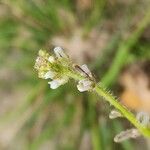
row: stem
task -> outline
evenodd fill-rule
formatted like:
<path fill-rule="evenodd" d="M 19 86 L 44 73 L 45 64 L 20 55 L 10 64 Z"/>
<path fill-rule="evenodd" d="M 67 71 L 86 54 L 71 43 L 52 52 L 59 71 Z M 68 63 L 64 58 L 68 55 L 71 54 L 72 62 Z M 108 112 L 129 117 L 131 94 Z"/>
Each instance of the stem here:
<path fill-rule="evenodd" d="M 112 105 L 118 110 L 122 113 L 122 115 L 130 121 L 144 136 L 150 137 L 150 129 L 145 127 L 140 124 L 133 113 L 129 111 L 126 107 L 119 103 L 117 99 L 113 98 L 115 97 L 113 96 L 104 89 L 102 88 L 100 84 L 97 84 L 94 90 L 96 91 L 94 92 L 96 92 Z"/>

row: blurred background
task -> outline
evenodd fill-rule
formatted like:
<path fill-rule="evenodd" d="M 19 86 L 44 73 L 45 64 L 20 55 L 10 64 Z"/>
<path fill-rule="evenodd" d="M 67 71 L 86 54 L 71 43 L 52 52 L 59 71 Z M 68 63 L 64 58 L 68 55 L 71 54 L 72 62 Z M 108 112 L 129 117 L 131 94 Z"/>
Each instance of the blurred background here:
<path fill-rule="evenodd" d="M 150 139 L 146 139 L 142 137 L 133 140 L 128 140 L 119 144 L 113 142 L 114 136 L 121 131 L 133 126 L 125 119 L 118 119 L 110 120 L 108 116 L 113 107 L 106 103 L 99 97 L 95 94 L 85 92 L 84 94 L 77 91 L 76 84 L 72 81 L 55 90 L 51 90 L 47 82 L 42 80 L 37 77 L 37 73 L 33 68 L 36 57 L 39 49 L 46 49 L 51 53 L 54 46 L 62 46 L 74 61 L 78 64 L 86 63 L 95 75 L 98 82 L 99 80 L 119 98 L 121 102 L 136 114 L 141 111 L 145 111 L 150 113 L 150 25 L 150 0 L 0 0 L 0 150 L 140 150 L 142 149 L 146 150 L 150 149 Z"/>

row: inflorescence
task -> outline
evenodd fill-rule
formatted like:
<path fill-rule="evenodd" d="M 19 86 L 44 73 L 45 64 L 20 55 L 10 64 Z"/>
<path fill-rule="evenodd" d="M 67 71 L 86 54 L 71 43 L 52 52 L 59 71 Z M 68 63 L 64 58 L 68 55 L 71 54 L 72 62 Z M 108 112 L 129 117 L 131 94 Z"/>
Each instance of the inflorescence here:
<path fill-rule="evenodd" d="M 55 47 L 54 50 L 55 56 L 53 55 L 49 55 L 45 50 L 41 50 L 39 51 L 39 55 L 36 60 L 35 66 L 34 67 L 38 72 L 38 74 L 39 78 L 51 80 L 47 83 L 50 84 L 50 89 L 55 89 L 64 84 L 67 83 L 71 75 L 76 72 L 76 74 L 82 79 L 80 80 L 79 81 L 77 87 L 80 92 L 89 91 L 87 90 L 92 90 L 95 84 L 95 81 L 92 74 L 89 69 L 85 64 L 81 66 L 75 65 L 72 63 L 68 56 L 69 55 L 66 55 L 61 47 Z"/>

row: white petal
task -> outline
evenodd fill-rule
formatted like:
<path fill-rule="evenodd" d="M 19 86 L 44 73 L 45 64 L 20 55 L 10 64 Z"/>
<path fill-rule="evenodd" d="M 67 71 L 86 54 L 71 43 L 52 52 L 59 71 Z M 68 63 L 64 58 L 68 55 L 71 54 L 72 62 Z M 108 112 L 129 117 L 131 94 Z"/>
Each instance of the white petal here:
<path fill-rule="evenodd" d="M 68 80 L 69 79 L 65 77 L 65 78 L 56 79 L 50 82 L 47 83 L 50 84 L 50 88 L 55 89 L 59 87 L 61 85 L 65 84 Z"/>
<path fill-rule="evenodd" d="M 88 76 L 92 78 L 93 77 L 91 72 L 85 63 L 84 65 L 77 67 L 76 68 L 76 69 L 82 76 L 87 77 Z"/>
<path fill-rule="evenodd" d="M 57 58 L 68 58 L 68 56 L 66 55 L 61 47 L 55 47 L 54 50 L 55 55 L 56 53 Z"/>
<path fill-rule="evenodd" d="M 117 142 L 121 142 L 130 138 L 135 138 L 139 136 L 140 136 L 140 134 L 138 130 L 133 128 L 134 129 L 129 129 L 125 131 L 123 131 L 118 134 L 114 137 L 114 141 Z"/>
<path fill-rule="evenodd" d="M 81 69 L 87 73 L 87 74 L 91 74 L 91 72 L 86 64 L 85 64 L 81 66 Z"/>
<path fill-rule="evenodd" d="M 82 80 L 83 85 L 86 87 L 91 87 L 92 82 L 88 80 L 84 79 L 86 80 Z"/>
<path fill-rule="evenodd" d="M 86 79 L 82 80 L 80 80 L 77 86 L 78 90 L 81 92 L 87 91 L 91 89 L 92 89 L 92 82 Z"/>
<path fill-rule="evenodd" d="M 55 77 L 56 73 L 52 71 L 49 70 L 44 76 L 44 79 L 50 79 L 48 78 L 53 79 Z"/>
<path fill-rule="evenodd" d="M 148 113 L 144 112 L 139 112 L 136 117 L 140 124 L 144 126 L 148 126 L 146 125 L 150 124 L 150 117 Z"/>
<path fill-rule="evenodd" d="M 77 86 L 77 89 L 81 92 L 82 92 L 86 91 L 83 86 L 82 87 L 79 83 Z"/>
<path fill-rule="evenodd" d="M 122 116 L 121 113 L 116 110 L 112 110 L 109 115 L 110 120 L 111 119 L 114 119 L 118 117 L 121 117 Z"/>
<path fill-rule="evenodd" d="M 52 56 L 51 55 L 48 59 L 48 60 L 50 63 L 54 63 L 55 62 L 55 58 Z"/>
<path fill-rule="evenodd" d="M 59 87 L 60 85 L 57 80 L 53 80 L 53 81 L 47 83 L 50 84 L 50 88 L 53 89 L 55 89 Z"/>
<path fill-rule="evenodd" d="M 131 139 L 132 138 L 136 138 L 140 136 L 141 135 L 139 131 L 136 129 L 132 129 Z"/>

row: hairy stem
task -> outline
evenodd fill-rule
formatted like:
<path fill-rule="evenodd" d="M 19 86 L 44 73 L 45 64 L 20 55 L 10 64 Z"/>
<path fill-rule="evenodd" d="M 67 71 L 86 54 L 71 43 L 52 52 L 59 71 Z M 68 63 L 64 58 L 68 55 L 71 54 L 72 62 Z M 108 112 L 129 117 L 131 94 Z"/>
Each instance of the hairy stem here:
<path fill-rule="evenodd" d="M 134 114 L 131 112 L 122 104 L 111 94 L 104 88 L 102 87 L 100 83 L 97 83 L 95 86 L 94 90 L 98 95 L 102 97 L 107 101 L 119 111 L 120 111 L 120 113 L 134 125 L 141 133 L 143 135 L 147 137 L 150 137 L 150 129 L 146 127 L 139 123 L 139 122 L 136 118 Z M 83 77 L 79 74 L 77 74 L 77 73 L 73 71 L 69 71 L 67 75 L 76 80 L 80 80 L 85 78 Z"/>
<path fill-rule="evenodd" d="M 112 105 L 118 110 L 122 113 L 122 115 L 130 121 L 144 136 L 150 137 L 150 129 L 145 127 L 140 124 L 133 113 L 129 111 L 126 107 L 119 103 L 119 102 L 114 96 L 109 93 L 103 88 L 102 88 L 100 84 L 97 84 L 94 90 L 95 90 L 96 93 L 101 96 Z"/>

